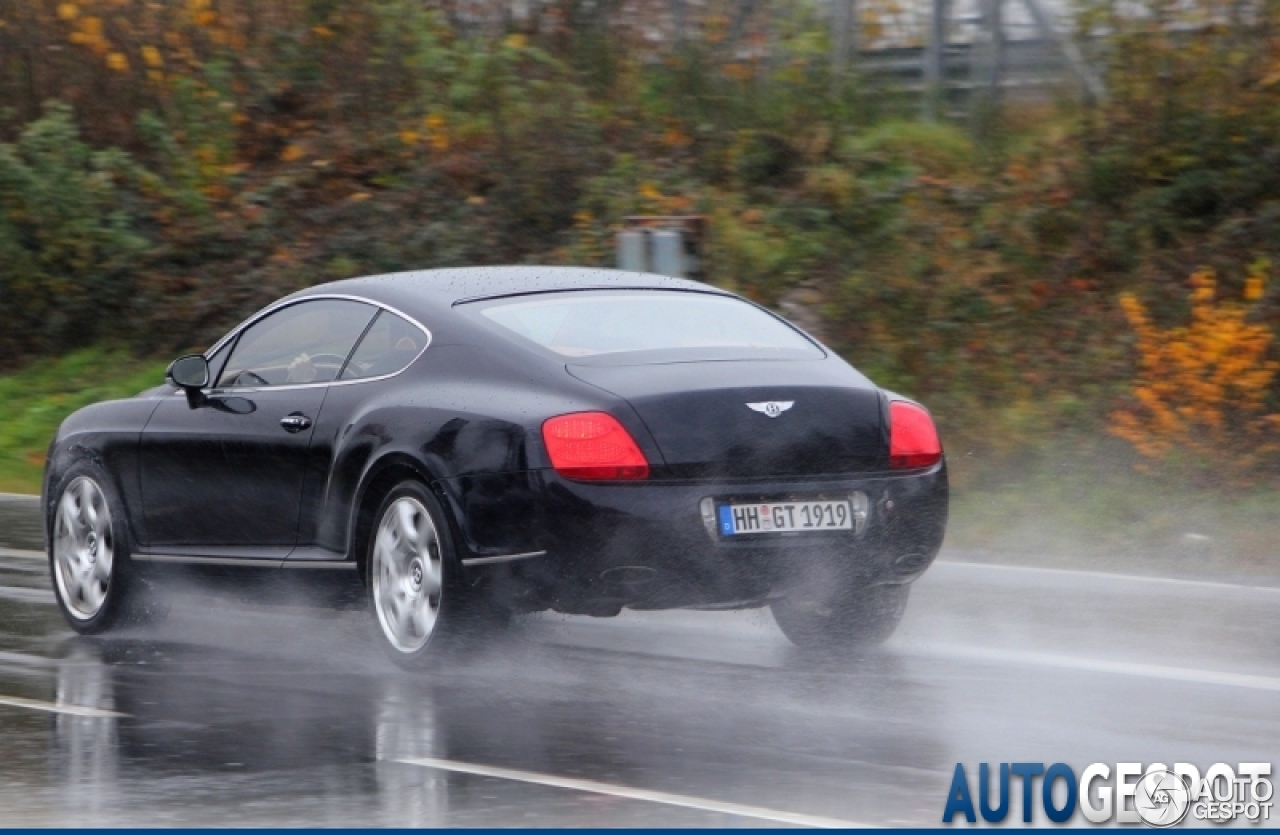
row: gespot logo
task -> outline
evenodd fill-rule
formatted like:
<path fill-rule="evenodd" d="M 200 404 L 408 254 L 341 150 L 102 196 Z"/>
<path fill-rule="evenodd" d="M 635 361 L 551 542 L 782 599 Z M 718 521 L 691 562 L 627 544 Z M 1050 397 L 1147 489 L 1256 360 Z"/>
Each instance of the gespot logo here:
<path fill-rule="evenodd" d="M 987 823 L 1001 823 L 1018 810 L 1023 823 L 1032 823 L 1038 805 L 1046 819 L 1054 823 L 1067 823 L 1078 813 L 1089 823 L 1143 823 L 1156 828 L 1172 827 L 1190 819 L 1200 822 L 1227 823 L 1241 819 L 1257 824 L 1270 819 L 1273 792 L 1271 763 L 1214 764 L 1202 775 L 1195 765 L 1176 762 L 1171 769 L 1163 763 L 1152 763 L 1144 769 L 1141 763 L 1091 764 L 1077 778 L 1072 768 L 1062 762 L 1046 766 L 1042 763 L 1023 762 L 977 765 L 977 804 L 963 763 L 956 764 L 941 822 L 950 824 L 959 816 L 974 824 L 979 814 Z"/>

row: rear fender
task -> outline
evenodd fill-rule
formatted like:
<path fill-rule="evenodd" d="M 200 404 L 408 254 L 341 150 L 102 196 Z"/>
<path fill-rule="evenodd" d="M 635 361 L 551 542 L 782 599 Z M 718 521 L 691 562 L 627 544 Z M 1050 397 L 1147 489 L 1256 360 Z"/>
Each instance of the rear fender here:
<path fill-rule="evenodd" d="M 440 498 L 448 513 L 452 516 L 449 505 L 438 488 L 440 480 L 423 462 L 412 456 L 399 452 L 390 452 L 371 461 L 362 474 L 349 509 L 345 534 L 345 553 L 360 565 L 362 577 L 365 558 L 364 547 L 376 521 L 373 517 L 384 495 L 398 483 L 407 480 L 416 480 L 426 485 Z M 456 525 L 451 518 L 448 523 L 456 530 Z"/>

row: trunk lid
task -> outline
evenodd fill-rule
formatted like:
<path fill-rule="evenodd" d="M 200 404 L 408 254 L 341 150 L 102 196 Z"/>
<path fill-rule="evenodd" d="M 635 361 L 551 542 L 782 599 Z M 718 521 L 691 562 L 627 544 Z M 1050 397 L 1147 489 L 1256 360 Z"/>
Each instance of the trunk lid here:
<path fill-rule="evenodd" d="M 830 475 L 884 469 L 888 445 L 881 395 L 871 382 L 838 358 L 811 361 L 777 360 L 718 361 L 636 365 L 576 364 L 567 366 L 570 375 L 626 399 L 644 422 L 665 459 L 665 466 L 654 466 L 654 478 L 734 478 Z"/>

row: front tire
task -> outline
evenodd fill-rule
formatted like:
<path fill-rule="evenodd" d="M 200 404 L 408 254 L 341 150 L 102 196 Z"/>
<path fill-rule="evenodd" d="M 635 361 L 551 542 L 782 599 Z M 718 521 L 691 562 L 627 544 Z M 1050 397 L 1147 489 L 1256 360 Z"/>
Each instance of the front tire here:
<path fill-rule="evenodd" d="M 836 652 L 879 645 L 888 639 L 897 628 L 906 610 L 910 588 L 908 584 L 867 587 L 846 595 L 837 601 L 821 604 L 787 598 L 773 601 L 770 605 L 775 621 L 788 639 L 801 649 Z"/>
<path fill-rule="evenodd" d="M 366 559 L 369 596 L 377 640 L 395 662 L 406 667 L 418 666 L 441 651 L 450 638 L 460 593 L 456 556 L 444 514 L 434 496 L 418 481 L 406 481 L 398 485 L 385 496 L 376 514 Z"/>
<path fill-rule="evenodd" d="M 126 509 L 116 494 L 106 471 L 94 464 L 85 462 L 73 466 L 60 481 L 55 491 L 54 519 L 49 534 L 49 558 L 55 596 L 66 621 L 79 634 L 99 634 L 130 620 L 142 620 L 147 608 L 141 605 L 142 585 L 132 570 Z"/>

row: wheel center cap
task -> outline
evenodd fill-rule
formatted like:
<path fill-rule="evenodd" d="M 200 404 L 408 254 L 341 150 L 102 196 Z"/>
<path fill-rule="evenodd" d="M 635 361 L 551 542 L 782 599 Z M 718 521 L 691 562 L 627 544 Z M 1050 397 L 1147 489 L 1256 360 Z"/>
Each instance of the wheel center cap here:
<path fill-rule="evenodd" d="M 98 553 L 98 539 L 96 533 L 90 532 L 87 537 L 86 542 L 89 562 L 94 562 Z"/>
<path fill-rule="evenodd" d="M 414 590 L 419 590 L 422 586 L 424 578 L 424 570 L 420 561 L 416 560 L 411 564 L 410 571 L 410 579 Z"/>

